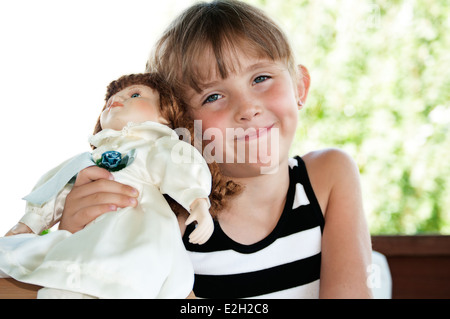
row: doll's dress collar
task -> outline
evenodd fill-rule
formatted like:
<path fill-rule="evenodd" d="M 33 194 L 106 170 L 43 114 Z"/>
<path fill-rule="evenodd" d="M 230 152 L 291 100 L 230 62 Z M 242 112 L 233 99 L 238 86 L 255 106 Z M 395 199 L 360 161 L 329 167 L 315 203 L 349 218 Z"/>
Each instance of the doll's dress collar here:
<path fill-rule="evenodd" d="M 168 136 L 174 139 L 179 139 L 179 138 L 175 131 L 166 125 L 151 121 L 147 121 L 142 123 L 136 123 L 130 122 L 121 130 L 105 129 L 94 135 L 89 138 L 89 142 L 96 147 L 100 147 L 108 145 L 114 141 L 115 144 L 121 144 L 121 142 L 128 142 L 132 140 L 136 140 L 155 141 L 160 138 Z"/>

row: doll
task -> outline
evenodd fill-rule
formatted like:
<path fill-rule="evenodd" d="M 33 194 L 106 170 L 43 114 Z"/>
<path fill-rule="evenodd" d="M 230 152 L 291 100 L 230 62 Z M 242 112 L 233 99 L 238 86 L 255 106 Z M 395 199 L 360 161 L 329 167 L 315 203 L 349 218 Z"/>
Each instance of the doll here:
<path fill-rule="evenodd" d="M 157 75 L 148 73 L 123 76 L 108 86 L 105 105 L 95 127 L 94 134 L 89 141 L 94 150 L 71 159 L 43 176 L 33 192 L 27 197 L 27 211 L 20 224 L 33 230 L 36 234 L 21 234 L 0 238 L 0 271 L 20 281 L 46 287 L 39 291 L 38 298 L 131 298 L 186 298 L 192 290 L 194 277 L 193 269 L 182 242 L 179 226 L 174 211 L 187 210 L 190 214 L 186 223 L 197 222 L 197 227 L 190 237 L 193 243 L 203 244 L 212 233 L 214 225 L 208 209 L 219 210 L 227 196 L 231 196 L 239 189 L 233 182 L 223 180 L 213 164 L 207 164 L 201 155 L 191 144 L 181 141 L 173 129 L 184 125 L 191 130 L 185 111 L 171 91 Z M 36 235 L 59 220 L 54 213 L 70 187 L 67 181 L 82 168 L 96 164 L 113 172 L 115 180 L 132 186 L 140 191 L 137 207 L 128 207 L 104 214 L 75 234 L 62 230 L 56 230 L 42 236 Z M 190 156 L 191 161 L 186 161 L 186 154 Z"/>

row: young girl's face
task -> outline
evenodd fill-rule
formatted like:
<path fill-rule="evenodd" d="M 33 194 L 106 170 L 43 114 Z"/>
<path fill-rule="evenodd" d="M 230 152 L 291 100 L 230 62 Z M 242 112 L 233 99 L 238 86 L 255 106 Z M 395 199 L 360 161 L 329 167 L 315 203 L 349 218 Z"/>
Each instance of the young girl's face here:
<path fill-rule="evenodd" d="M 194 120 L 201 120 L 202 129 L 204 133 L 208 132 L 215 136 L 214 143 L 223 143 L 222 149 L 216 147 L 216 151 L 223 151 L 223 162 L 219 164 L 226 175 L 234 177 L 247 177 L 262 173 L 260 168 L 269 165 L 276 165 L 283 160 L 287 160 L 289 149 L 296 131 L 298 107 L 298 87 L 284 63 L 265 58 L 254 58 L 241 52 L 236 56 L 239 60 L 239 67 L 224 80 L 217 74 L 210 76 L 201 86 L 201 93 L 193 89 L 188 89 L 185 95 Z M 267 164 L 267 160 L 262 160 L 258 151 L 256 160 L 249 157 L 251 145 L 269 149 L 267 153 L 277 157 L 274 162 Z M 204 60 L 204 74 L 217 67 L 213 56 Z M 237 149 L 243 144 L 246 152 L 245 161 L 238 158 Z M 221 132 L 222 141 L 218 141 L 218 134 L 214 134 L 214 130 Z M 230 151 L 235 151 L 231 162 Z"/>
<path fill-rule="evenodd" d="M 133 85 L 116 93 L 108 100 L 105 108 L 100 117 L 100 121 L 102 129 L 109 129 L 120 130 L 130 122 L 139 123 L 150 121 L 167 124 L 165 120 L 161 116 L 159 109 L 160 102 L 158 92 L 145 85 Z"/>

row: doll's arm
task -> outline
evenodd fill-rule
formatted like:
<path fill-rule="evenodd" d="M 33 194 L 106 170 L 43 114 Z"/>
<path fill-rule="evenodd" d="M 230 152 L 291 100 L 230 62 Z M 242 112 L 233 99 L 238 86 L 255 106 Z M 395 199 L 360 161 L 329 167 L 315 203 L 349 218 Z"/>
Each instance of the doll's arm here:
<path fill-rule="evenodd" d="M 6 236 L 24 233 L 32 233 L 39 234 L 44 230 L 50 228 L 58 222 L 61 217 L 65 202 L 65 198 L 72 188 L 72 184 L 66 184 L 53 198 L 40 205 L 27 202 L 24 216 L 20 220 L 6 235 Z M 33 189 L 33 190 L 37 189 L 44 184 L 56 174 L 70 159 L 49 171 L 40 178 Z"/>
<path fill-rule="evenodd" d="M 161 193 L 169 195 L 189 212 L 194 201 L 199 198 L 206 198 L 209 206 L 209 195 L 211 191 L 211 174 L 205 160 L 202 156 L 194 147 L 187 143 L 177 140 L 173 140 L 169 137 L 165 137 L 158 140 L 155 146 L 150 151 L 147 158 L 147 171 L 149 175 L 149 179 L 160 189 Z"/>
<path fill-rule="evenodd" d="M 31 193 L 24 198 L 27 202 L 25 214 L 19 222 L 25 224 L 34 234 L 39 234 L 44 230 L 49 228 L 56 224 L 61 218 L 64 207 L 66 197 L 71 190 L 73 186 L 69 181 L 81 170 L 89 166 L 95 165 L 92 159 L 91 153 L 87 152 L 83 152 L 67 160 L 54 168 L 42 176 Z M 13 234 L 19 231 L 28 232 L 28 229 L 19 224 L 14 227 L 9 234 Z"/>
<path fill-rule="evenodd" d="M 55 225 L 60 220 L 64 206 L 66 197 L 68 193 L 72 190 L 73 184 L 67 184 L 58 194 L 55 198 L 40 206 L 31 203 L 27 203 L 26 208 L 26 213 L 20 221 L 32 229 L 34 233 L 38 234 L 42 232 L 43 230 L 48 229 Z"/>
<path fill-rule="evenodd" d="M 209 203 L 207 199 L 203 198 L 199 198 L 194 201 L 191 205 L 190 210 L 190 215 L 187 219 L 185 223 L 187 225 L 195 221 L 198 223 L 195 230 L 191 233 L 189 237 L 189 241 L 194 244 L 203 244 L 209 239 L 213 232 L 214 228 L 213 221 L 209 212 Z"/>
<path fill-rule="evenodd" d="M 60 220 L 64 206 L 66 197 L 72 188 L 72 184 L 67 184 L 58 194 L 55 198 L 45 203 L 41 206 L 27 202 L 26 207 L 26 212 L 20 220 L 5 236 L 7 236 L 25 233 L 31 233 L 40 234 L 43 230 L 48 229 L 55 225 Z"/>
<path fill-rule="evenodd" d="M 212 232 L 213 228 L 213 222 L 209 210 L 210 204 L 209 199 L 209 195 L 211 191 L 211 174 L 207 164 L 203 157 L 194 147 L 187 143 L 177 140 L 172 140 L 168 138 L 163 138 L 158 141 L 156 147 L 152 148 L 148 157 L 147 169 L 152 179 L 163 194 L 167 194 L 185 208 L 191 214 L 186 223 L 189 224 L 193 221 L 197 221 L 197 228 L 191 235 L 191 242 L 196 243 L 203 243 L 208 239 Z"/>
<path fill-rule="evenodd" d="M 7 236 L 8 236 L 20 234 L 33 233 L 33 231 L 26 225 L 20 222 L 19 222 L 4 235 Z"/>

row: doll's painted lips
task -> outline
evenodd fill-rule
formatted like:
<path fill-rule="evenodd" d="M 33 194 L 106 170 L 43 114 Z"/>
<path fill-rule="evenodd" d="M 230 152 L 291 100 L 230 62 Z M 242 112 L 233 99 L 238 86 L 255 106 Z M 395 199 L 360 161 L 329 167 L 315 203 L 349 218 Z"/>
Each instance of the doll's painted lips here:
<path fill-rule="evenodd" d="M 109 107 L 109 108 L 118 107 L 123 107 L 123 104 L 119 102 L 116 101 L 112 103 Z"/>
<path fill-rule="evenodd" d="M 114 102 L 109 105 L 108 106 L 108 110 L 112 109 L 114 107 L 119 107 L 123 106 L 123 104 L 119 102 L 115 101 L 117 102 Z"/>

